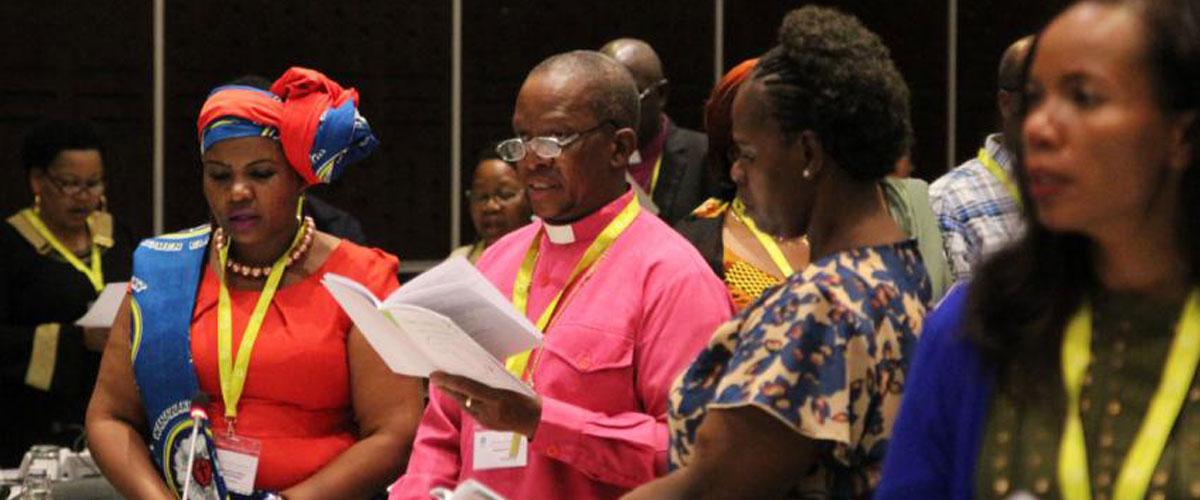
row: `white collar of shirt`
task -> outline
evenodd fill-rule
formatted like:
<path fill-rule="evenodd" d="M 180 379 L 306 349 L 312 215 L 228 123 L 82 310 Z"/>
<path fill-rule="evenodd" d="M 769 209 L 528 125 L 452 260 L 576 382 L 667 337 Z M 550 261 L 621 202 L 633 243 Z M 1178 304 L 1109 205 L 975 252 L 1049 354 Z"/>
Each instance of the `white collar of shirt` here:
<path fill-rule="evenodd" d="M 562 245 L 574 243 L 576 239 L 573 228 L 570 224 L 564 225 L 554 225 L 544 221 L 544 226 L 547 236 L 551 243 Z"/>

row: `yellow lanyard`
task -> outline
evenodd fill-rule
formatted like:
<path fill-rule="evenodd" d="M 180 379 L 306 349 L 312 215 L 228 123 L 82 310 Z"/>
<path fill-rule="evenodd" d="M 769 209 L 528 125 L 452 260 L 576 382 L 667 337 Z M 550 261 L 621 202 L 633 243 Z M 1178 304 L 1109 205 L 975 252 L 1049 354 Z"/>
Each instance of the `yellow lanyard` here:
<path fill-rule="evenodd" d="M 1200 356 L 1200 291 L 1193 291 L 1189 296 L 1170 348 L 1160 382 L 1136 436 L 1125 458 L 1113 488 L 1113 500 L 1131 500 L 1144 498 L 1154 471 L 1191 385 Z M 1090 500 L 1091 496 L 1085 443 L 1079 410 L 1081 385 L 1091 359 L 1091 307 L 1085 303 L 1070 321 L 1067 328 L 1062 351 L 1063 375 L 1068 398 L 1068 411 L 1063 435 L 1059 446 L 1058 479 L 1064 500 Z"/>
<path fill-rule="evenodd" d="M 754 222 L 745 212 L 745 205 L 739 198 L 735 198 L 731 205 L 734 216 L 749 230 L 765 249 L 773 261 L 786 278 L 790 276 L 795 272 L 789 261 L 788 261 L 781 248 L 771 236 L 758 229 Z"/>
<path fill-rule="evenodd" d="M 302 224 L 291 245 L 274 263 L 245 330 L 238 348 L 236 363 L 233 359 L 232 348 L 232 310 L 230 294 L 224 278 L 230 244 L 220 248 L 218 252 L 220 270 L 218 274 L 219 284 L 218 317 L 218 357 L 219 377 L 223 401 L 225 405 L 225 417 L 229 426 L 229 433 L 233 434 L 233 427 L 237 414 L 237 405 L 243 392 L 252 350 L 267 310 L 280 284 L 284 270 L 287 266 L 287 258 L 291 251 L 304 235 Z"/>
<path fill-rule="evenodd" d="M 648 194 L 649 196 L 653 196 L 656 188 L 660 173 L 661 169 L 663 153 L 661 151 L 660 153 L 654 167 L 652 174 L 650 186 Z"/>
<path fill-rule="evenodd" d="M 635 195 L 593 242 L 576 265 L 564 286 L 555 296 L 539 317 L 537 324 L 538 329 L 545 333 L 563 295 L 585 271 L 591 268 L 615 241 L 630 225 L 634 221 L 640 210 L 639 204 Z M 512 296 L 513 306 L 523 315 L 527 315 L 528 303 L 532 282 L 532 276 L 536 264 L 542 234 L 540 230 L 527 252 L 514 282 Z M 506 363 L 507 369 L 516 376 L 523 377 L 528 366 L 531 350 L 509 357 Z"/>
<path fill-rule="evenodd" d="M 1013 179 L 1007 173 L 989 153 L 985 148 L 980 148 L 977 158 L 985 167 L 1002 185 L 1008 192 L 1018 207 L 1022 206 L 1022 199 L 1019 189 Z"/>
<path fill-rule="evenodd" d="M 41 236 L 71 265 L 86 276 L 97 292 L 104 289 L 104 280 L 101 259 L 98 246 L 94 242 L 91 244 L 90 269 L 61 243 L 45 225 L 38 215 L 32 209 L 23 209 L 21 213 Z"/>

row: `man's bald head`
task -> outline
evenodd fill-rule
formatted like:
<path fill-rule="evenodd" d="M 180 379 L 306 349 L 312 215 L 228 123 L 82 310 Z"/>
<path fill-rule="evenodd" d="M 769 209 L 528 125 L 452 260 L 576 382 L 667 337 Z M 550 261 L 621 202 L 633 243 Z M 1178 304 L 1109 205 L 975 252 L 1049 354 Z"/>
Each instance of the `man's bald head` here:
<path fill-rule="evenodd" d="M 628 71 L 610 57 L 595 51 L 578 50 L 552 56 L 538 64 L 527 76 L 526 81 L 532 80 L 536 76 L 553 75 L 557 79 L 561 79 L 573 86 L 579 85 L 577 95 L 583 100 L 582 104 L 592 113 L 597 122 L 611 122 L 618 128 L 636 128 L 639 120 L 639 110 L 636 85 Z"/>
<path fill-rule="evenodd" d="M 639 88 L 644 88 L 659 81 L 664 78 L 661 60 L 652 47 L 642 40 L 631 38 L 621 38 L 606 43 L 599 51 L 611 57 L 628 69 L 638 84 Z"/>
<path fill-rule="evenodd" d="M 1000 90 L 1015 91 L 1020 90 L 1021 82 L 1021 74 L 1034 39 L 1034 35 L 1029 35 L 1014 42 L 1008 47 L 1002 56 L 998 70 L 998 79 L 997 83 Z"/>
<path fill-rule="evenodd" d="M 638 138 L 641 143 L 648 143 L 660 132 L 661 126 L 659 116 L 665 108 L 669 89 L 663 73 L 662 63 L 653 48 L 644 41 L 632 38 L 620 38 L 607 43 L 599 50 L 614 59 L 627 69 L 634 78 L 639 94 L 643 96 L 640 103 L 642 121 L 638 127 Z"/>
<path fill-rule="evenodd" d="M 1022 92 L 1022 73 L 1035 38 L 1031 35 L 1022 38 L 1011 44 L 1002 55 L 998 70 L 998 80 L 997 105 L 1000 112 L 1002 137 L 1007 148 L 1011 151 L 1017 151 L 1021 123 L 1020 116 L 1020 103 Z"/>

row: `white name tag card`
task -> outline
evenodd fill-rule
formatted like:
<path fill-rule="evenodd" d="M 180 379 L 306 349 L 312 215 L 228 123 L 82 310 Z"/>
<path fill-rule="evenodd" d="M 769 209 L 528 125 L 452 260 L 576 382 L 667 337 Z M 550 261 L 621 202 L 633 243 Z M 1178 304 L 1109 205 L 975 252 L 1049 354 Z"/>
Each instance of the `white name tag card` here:
<path fill-rule="evenodd" d="M 525 436 L 512 432 L 506 432 L 477 429 L 474 434 L 473 470 L 485 470 L 523 467 L 527 465 L 528 451 L 528 440 Z"/>

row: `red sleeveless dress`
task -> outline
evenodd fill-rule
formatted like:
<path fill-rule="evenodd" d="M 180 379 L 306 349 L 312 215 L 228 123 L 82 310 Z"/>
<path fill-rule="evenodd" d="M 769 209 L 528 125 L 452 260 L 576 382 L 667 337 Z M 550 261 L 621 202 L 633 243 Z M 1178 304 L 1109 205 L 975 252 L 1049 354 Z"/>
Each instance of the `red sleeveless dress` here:
<path fill-rule="evenodd" d="M 341 240 L 318 271 L 302 281 L 279 289 L 269 306 L 251 355 L 245 386 L 238 407 L 236 434 L 263 442 L 255 484 L 256 489 L 282 491 L 308 478 L 358 440 L 352 405 L 346 338 L 354 325 L 319 281 L 327 271 L 357 280 L 382 298 L 397 288 L 398 259 L 384 252 Z M 215 432 L 225 432 L 224 406 L 220 390 L 217 345 L 217 322 L 218 278 L 207 266 L 199 288 L 191 328 L 191 345 L 194 366 L 202 390 L 211 397 L 208 412 Z M 234 358 L 260 292 L 231 290 Z"/>

